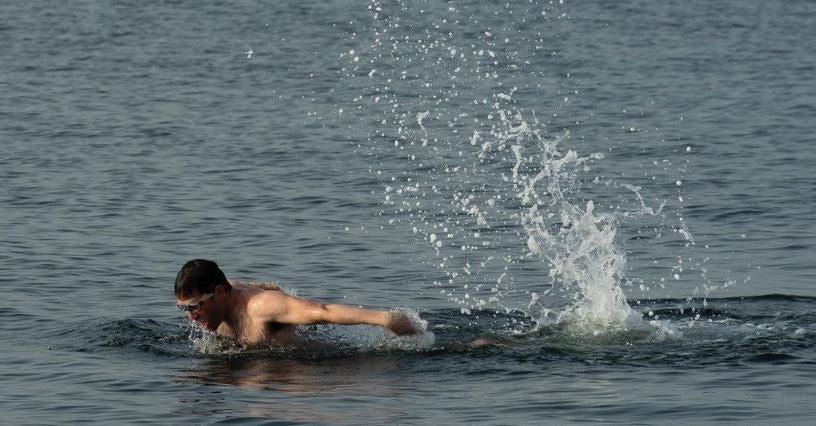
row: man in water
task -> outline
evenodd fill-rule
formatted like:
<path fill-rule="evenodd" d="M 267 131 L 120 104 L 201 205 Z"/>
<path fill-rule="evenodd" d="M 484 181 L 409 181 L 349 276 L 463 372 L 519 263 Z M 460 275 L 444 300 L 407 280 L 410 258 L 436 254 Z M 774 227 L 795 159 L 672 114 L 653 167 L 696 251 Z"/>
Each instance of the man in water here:
<path fill-rule="evenodd" d="M 398 335 L 412 335 L 423 331 L 403 312 L 392 312 L 361 309 L 337 304 L 328 304 L 289 296 L 275 285 L 250 286 L 228 280 L 214 261 L 196 259 L 187 262 L 178 273 L 175 283 L 175 294 L 178 307 L 187 313 L 190 320 L 200 323 L 207 330 L 216 332 L 219 336 L 231 338 L 244 348 L 267 343 L 285 344 L 291 342 L 296 325 L 329 324 L 355 325 L 364 324 L 382 327 Z"/>

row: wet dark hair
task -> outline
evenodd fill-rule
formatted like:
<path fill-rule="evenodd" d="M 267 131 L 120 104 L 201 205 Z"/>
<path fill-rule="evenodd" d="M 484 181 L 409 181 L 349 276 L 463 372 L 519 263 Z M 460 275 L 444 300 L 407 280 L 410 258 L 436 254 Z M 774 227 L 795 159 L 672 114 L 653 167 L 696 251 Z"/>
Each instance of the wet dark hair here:
<path fill-rule="evenodd" d="M 203 259 L 195 259 L 187 262 L 183 265 L 176 278 L 174 290 L 176 296 L 185 296 L 190 295 L 194 292 L 201 294 L 205 294 L 212 293 L 217 285 L 222 285 L 226 291 L 231 291 L 232 287 L 227 280 L 226 277 L 215 262 Z"/>

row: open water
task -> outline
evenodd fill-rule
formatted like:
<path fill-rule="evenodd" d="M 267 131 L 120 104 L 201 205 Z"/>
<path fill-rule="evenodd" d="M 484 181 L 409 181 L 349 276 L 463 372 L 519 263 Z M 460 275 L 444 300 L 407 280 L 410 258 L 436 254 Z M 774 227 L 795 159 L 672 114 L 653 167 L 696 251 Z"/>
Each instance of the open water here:
<path fill-rule="evenodd" d="M 816 139 L 816 2 L 800 0 L 510 2 L 454 1 L 154 1 L 0 2 L 0 338 L 0 411 L 3 423 L 490 424 L 810 423 L 816 413 L 816 255 Z M 419 338 L 395 338 L 367 327 L 304 327 L 303 336 L 330 343 L 324 351 L 234 350 L 191 328 L 174 306 L 172 282 L 181 263 L 199 257 L 215 259 L 230 277 L 248 281 L 274 281 L 304 297 L 381 308 L 408 306 L 428 322 L 428 332 Z M 467 344 L 478 337 L 493 343 L 478 349 Z"/>

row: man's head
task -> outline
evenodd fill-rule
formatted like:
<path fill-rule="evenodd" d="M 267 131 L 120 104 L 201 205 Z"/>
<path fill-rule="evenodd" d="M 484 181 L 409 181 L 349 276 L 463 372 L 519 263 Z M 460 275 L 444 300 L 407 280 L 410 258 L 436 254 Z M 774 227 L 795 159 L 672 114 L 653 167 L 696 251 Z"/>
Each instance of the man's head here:
<path fill-rule="evenodd" d="M 191 320 L 201 323 L 204 327 L 210 330 L 215 330 L 224 319 L 226 312 L 225 302 L 227 293 L 233 290 L 223 273 L 214 262 L 202 259 L 194 259 L 186 263 L 181 269 L 177 276 L 175 283 L 175 293 L 178 306 L 183 309 Z"/>
<path fill-rule="evenodd" d="M 185 263 L 177 275 L 175 282 L 175 294 L 177 298 L 199 294 L 203 295 L 213 293 L 218 285 L 222 285 L 225 291 L 231 291 L 232 288 L 223 272 L 220 269 L 215 262 L 203 259 L 194 259 Z"/>

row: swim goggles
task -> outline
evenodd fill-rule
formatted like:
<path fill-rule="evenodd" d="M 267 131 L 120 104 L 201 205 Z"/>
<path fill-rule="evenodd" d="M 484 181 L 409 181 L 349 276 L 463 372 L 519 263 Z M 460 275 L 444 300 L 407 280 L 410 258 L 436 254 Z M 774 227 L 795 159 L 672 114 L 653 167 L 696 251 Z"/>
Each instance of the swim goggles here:
<path fill-rule="evenodd" d="M 214 293 L 209 293 L 199 299 L 196 303 L 188 304 L 176 304 L 177 308 L 185 312 L 191 313 L 200 310 L 203 303 L 214 297 Z"/>

